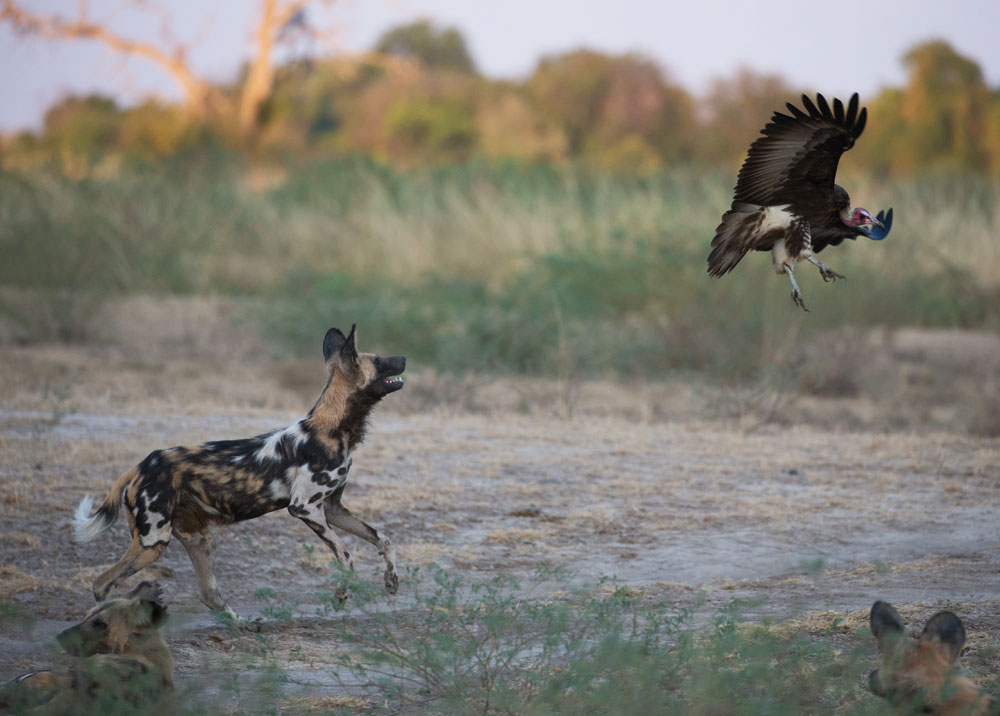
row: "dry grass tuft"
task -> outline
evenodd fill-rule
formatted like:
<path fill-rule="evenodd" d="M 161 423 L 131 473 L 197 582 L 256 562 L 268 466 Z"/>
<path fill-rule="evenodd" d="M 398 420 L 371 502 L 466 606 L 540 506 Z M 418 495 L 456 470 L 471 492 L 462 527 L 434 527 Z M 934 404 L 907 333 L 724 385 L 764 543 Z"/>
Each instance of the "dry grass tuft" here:
<path fill-rule="evenodd" d="M 373 708 L 373 704 L 366 698 L 347 696 L 305 697 L 292 696 L 285 699 L 281 705 L 281 713 L 285 713 L 290 715 L 323 713 L 336 709 L 343 709 L 355 712 L 362 712 Z"/>
<path fill-rule="evenodd" d="M 17 532 L 8 532 L 0 533 L 0 541 L 4 541 L 29 547 L 33 549 L 37 549 L 41 547 L 41 540 L 35 536 L 23 531 Z"/>
<path fill-rule="evenodd" d="M 537 546 L 539 543 L 543 543 L 549 538 L 552 533 L 551 529 L 546 530 L 529 528 L 506 528 L 508 529 L 494 530 L 490 532 L 485 536 L 484 541 L 490 543 L 513 544 Z"/>
<path fill-rule="evenodd" d="M 8 598 L 18 593 L 43 587 L 62 586 L 54 581 L 40 578 L 25 572 L 12 565 L 0 565 L 0 598 Z"/>

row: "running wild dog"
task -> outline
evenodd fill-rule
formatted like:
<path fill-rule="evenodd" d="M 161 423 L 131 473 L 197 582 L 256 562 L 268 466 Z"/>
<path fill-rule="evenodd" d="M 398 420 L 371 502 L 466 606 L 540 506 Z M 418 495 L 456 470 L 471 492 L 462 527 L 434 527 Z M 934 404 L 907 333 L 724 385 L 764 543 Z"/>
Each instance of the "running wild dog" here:
<path fill-rule="evenodd" d="M 209 525 L 247 520 L 283 508 L 309 526 L 328 545 L 337 560 L 352 568 L 353 561 L 332 527 L 342 529 L 375 545 L 387 564 L 383 579 L 390 594 L 398 589 L 394 547 L 388 539 L 352 514 L 341 502 L 351 463 L 351 452 L 363 440 L 370 411 L 386 395 L 402 388 L 405 356 L 384 357 L 358 352 L 354 325 L 348 337 L 334 327 L 324 336 L 323 351 L 329 375 L 325 388 L 307 416 L 287 428 L 252 438 L 220 441 L 155 451 L 119 479 L 95 514 L 91 517 L 92 500 L 85 496 L 76 510 L 75 537 L 79 543 L 91 540 L 114 523 L 124 499 L 133 543 L 121 560 L 96 579 L 92 588 L 97 599 L 104 599 L 113 588 L 163 555 L 172 533 L 186 549 L 196 573 L 200 598 L 210 609 L 232 612 L 219 592 L 211 566 Z M 347 596 L 342 587 L 336 595 L 341 599 Z"/>
<path fill-rule="evenodd" d="M 173 687 L 173 660 L 159 629 L 167 618 L 158 585 L 143 582 L 126 597 L 105 601 L 92 608 L 81 623 L 58 634 L 56 640 L 68 654 L 77 658 L 69 669 L 28 673 L 0 688 L 0 707 L 12 708 L 19 713 L 31 708 L 30 713 L 62 714 L 87 713 L 137 712 L 141 706 L 144 710 L 158 703 L 163 706 Z"/>
<path fill-rule="evenodd" d="M 955 664 L 961 653 L 965 642 L 965 629 L 960 619 L 951 611 L 941 611 L 930 618 L 916 642 L 904 634 L 904 624 L 897 610 L 886 602 L 875 601 L 870 613 L 870 625 L 883 658 L 882 665 L 870 674 L 869 681 L 872 691 L 909 711 L 920 710 L 945 716 L 976 716 L 997 712 L 997 703 L 971 681 L 956 674 Z"/>

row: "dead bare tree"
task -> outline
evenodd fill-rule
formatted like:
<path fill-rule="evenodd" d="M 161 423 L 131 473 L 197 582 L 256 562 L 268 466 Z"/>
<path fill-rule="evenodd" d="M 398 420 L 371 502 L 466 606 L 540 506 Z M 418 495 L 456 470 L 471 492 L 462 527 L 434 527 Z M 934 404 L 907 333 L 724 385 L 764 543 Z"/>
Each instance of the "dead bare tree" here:
<path fill-rule="evenodd" d="M 235 102 L 224 95 L 220 89 L 193 71 L 188 59 L 189 44 L 180 41 L 174 36 L 166 19 L 161 23 L 160 44 L 130 39 L 91 19 L 89 0 L 78 0 L 75 18 L 35 13 L 16 0 L 0 0 L 0 24 L 7 24 L 18 34 L 54 40 L 88 39 L 95 40 L 118 52 L 143 58 L 154 63 L 169 74 L 183 92 L 185 106 L 196 118 L 203 119 L 213 114 L 234 114 L 240 129 L 248 135 L 256 129 L 259 110 L 271 93 L 274 85 L 274 51 L 284 32 L 291 25 L 305 26 L 305 9 L 311 0 L 261 0 L 261 14 L 255 33 L 255 51 L 248 64 L 248 70 Z M 145 0 L 133 0 L 132 4 L 147 11 L 156 11 L 157 7 Z"/>

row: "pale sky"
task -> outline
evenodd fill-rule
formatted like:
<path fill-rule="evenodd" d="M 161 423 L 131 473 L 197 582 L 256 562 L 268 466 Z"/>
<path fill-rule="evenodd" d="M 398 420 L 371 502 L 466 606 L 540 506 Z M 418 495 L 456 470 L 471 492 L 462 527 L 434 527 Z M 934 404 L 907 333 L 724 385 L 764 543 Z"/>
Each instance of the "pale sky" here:
<path fill-rule="evenodd" d="M 886 85 L 901 85 L 905 75 L 899 59 L 907 48 L 925 39 L 942 38 L 979 63 L 990 86 L 1000 88 L 1000 51 L 996 33 L 1000 25 L 1000 3 L 996 0 L 827 0 L 823 2 L 776 0 L 688 0 L 681 2 L 642 0 L 342 0 L 313 14 L 315 23 L 338 28 L 343 47 L 355 51 L 369 48 L 385 28 L 424 17 L 460 29 L 480 70 L 491 77 L 520 78 L 530 73 L 540 56 L 585 47 L 612 53 L 636 51 L 653 58 L 690 91 L 700 95 L 710 79 L 730 75 L 740 66 L 785 76 L 793 85 L 840 96 L 859 90 L 864 100 Z M 170 78 L 156 66 L 139 59 L 126 60 L 93 40 L 53 41 L 16 37 L 4 26 L 0 30 L 0 131 L 37 127 L 47 106 L 67 94 L 100 91 L 129 104 L 150 96 L 174 100 L 181 96 Z M 231 79 L 251 48 L 251 34 L 259 0 L 147 0 L 147 5 L 169 8 L 175 34 L 194 41 L 191 57 L 198 71 L 215 79 Z M 162 21 L 132 10 L 126 0 L 92 0 L 94 18 L 109 18 L 118 33 L 142 39 L 155 38 Z M 76 0 L 21 0 L 36 11 L 75 13 Z"/>

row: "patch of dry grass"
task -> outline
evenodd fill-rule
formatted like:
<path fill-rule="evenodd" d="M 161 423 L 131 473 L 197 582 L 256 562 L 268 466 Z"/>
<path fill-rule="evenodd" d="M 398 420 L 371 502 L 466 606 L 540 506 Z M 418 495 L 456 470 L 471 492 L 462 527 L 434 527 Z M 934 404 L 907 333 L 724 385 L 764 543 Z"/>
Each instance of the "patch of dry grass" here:
<path fill-rule="evenodd" d="M 4 541 L 22 545 L 34 549 L 41 547 L 41 540 L 35 536 L 25 531 L 19 531 L 17 532 L 6 532 L 0 533 L 0 541 Z"/>
<path fill-rule="evenodd" d="M 309 697 L 292 696 L 285 699 L 281 704 L 281 713 L 286 713 L 290 715 L 301 714 L 307 714 L 326 713 L 336 709 L 342 709 L 356 713 L 372 709 L 373 705 L 369 699 L 363 697 L 341 696 Z"/>
<path fill-rule="evenodd" d="M 0 598 L 8 598 L 18 593 L 43 587 L 62 586 L 55 581 L 37 577 L 24 571 L 13 565 L 0 565 Z"/>
<path fill-rule="evenodd" d="M 484 542 L 536 549 L 545 547 L 545 543 L 552 533 L 553 529 L 517 528 L 507 528 L 489 531 L 484 538 Z"/>

